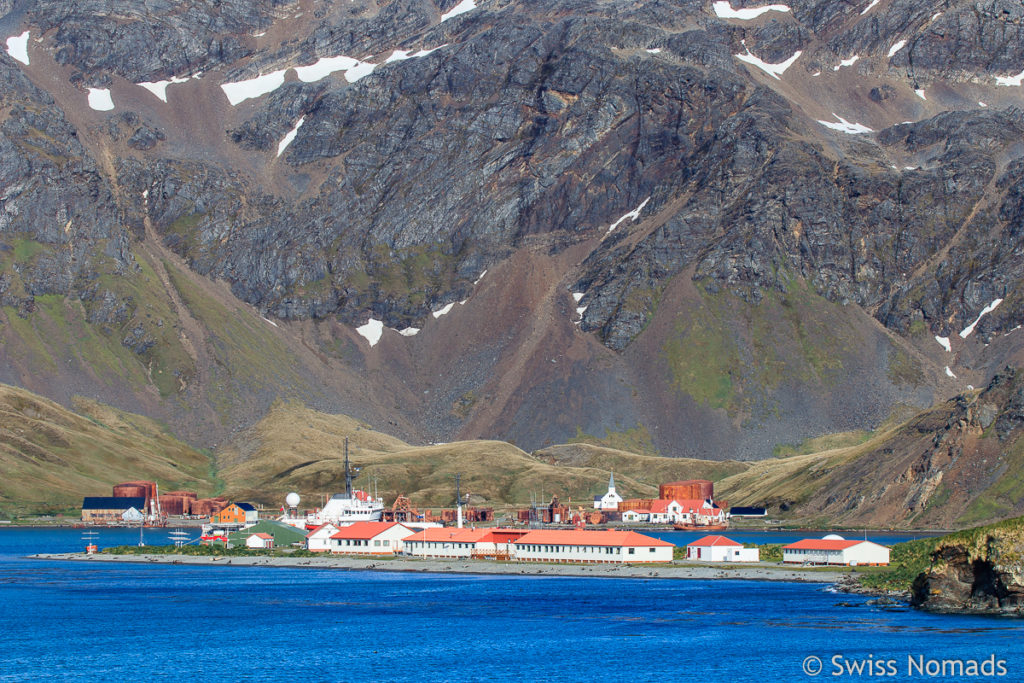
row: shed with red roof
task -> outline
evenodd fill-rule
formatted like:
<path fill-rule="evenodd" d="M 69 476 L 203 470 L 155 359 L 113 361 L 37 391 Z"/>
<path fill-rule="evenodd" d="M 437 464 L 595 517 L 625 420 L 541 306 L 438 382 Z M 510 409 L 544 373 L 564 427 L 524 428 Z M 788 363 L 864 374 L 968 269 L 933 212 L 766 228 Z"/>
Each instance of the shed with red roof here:
<path fill-rule="evenodd" d="M 272 549 L 274 546 L 274 538 L 271 534 L 263 532 L 260 532 L 249 535 L 246 539 L 245 543 L 247 548 L 256 549 Z"/>
<path fill-rule="evenodd" d="M 687 559 L 714 562 L 759 562 L 759 550 L 755 548 L 744 548 L 742 544 L 720 535 L 708 535 L 687 545 Z"/>

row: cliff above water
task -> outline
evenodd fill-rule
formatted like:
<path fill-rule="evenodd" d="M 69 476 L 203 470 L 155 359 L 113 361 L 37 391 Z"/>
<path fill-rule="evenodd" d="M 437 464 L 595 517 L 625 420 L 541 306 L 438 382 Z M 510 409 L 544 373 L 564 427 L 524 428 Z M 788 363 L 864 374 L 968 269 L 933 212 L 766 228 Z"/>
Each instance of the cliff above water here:
<path fill-rule="evenodd" d="M 930 611 L 963 613 L 968 612 L 1024 617 L 1024 520 L 1018 518 L 991 526 L 942 538 L 931 553 L 929 567 L 916 578 L 911 589 L 911 604 Z"/>

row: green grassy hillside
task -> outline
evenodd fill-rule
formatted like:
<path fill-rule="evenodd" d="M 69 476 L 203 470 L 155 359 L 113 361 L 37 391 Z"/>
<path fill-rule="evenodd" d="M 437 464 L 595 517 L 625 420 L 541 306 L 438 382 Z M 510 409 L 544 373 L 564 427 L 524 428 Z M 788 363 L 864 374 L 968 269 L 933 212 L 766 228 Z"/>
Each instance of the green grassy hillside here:
<path fill-rule="evenodd" d="M 78 514 L 83 496 L 110 496 L 112 485 L 127 480 L 143 479 L 156 481 L 163 490 L 192 489 L 203 496 L 213 493 L 217 486 L 208 457 L 176 439 L 161 426 L 148 418 L 122 412 L 86 399 L 76 399 L 73 411 L 21 389 L 0 384 L 0 509 L 4 517 L 54 512 Z"/>

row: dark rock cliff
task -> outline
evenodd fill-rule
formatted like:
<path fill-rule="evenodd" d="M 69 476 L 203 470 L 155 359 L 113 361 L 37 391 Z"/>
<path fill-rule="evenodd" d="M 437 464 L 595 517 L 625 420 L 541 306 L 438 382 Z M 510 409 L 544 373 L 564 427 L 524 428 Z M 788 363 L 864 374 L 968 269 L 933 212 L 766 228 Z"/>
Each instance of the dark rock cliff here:
<path fill-rule="evenodd" d="M 932 554 L 930 568 L 918 576 L 911 589 L 911 605 L 935 612 L 999 614 L 1010 616 L 1024 616 L 1024 546 L 1019 531 L 999 530 L 970 541 L 942 543 Z"/>
<path fill-rule="evenodd" d="M 660 450 L 672 451 L 703 423 L 717 425 L 701 448 L 762 458 L 774 444 L 834 429 L 876 425 L 897 403 L 923 404 L 959 388 L 955 374 L 980 384 L 1021 352 L 1012 330 L 1024 316 L 1024 254 L 1019 227 L 1024 221 L 1024 104 L 1013 78 L 1024 65 L 1019 3 L 899 0 L 874 7 L 837 0 L 806 1 L 747 20 L 719 16 L 706 1 L 482 0 L 469 12 L 448 17 L 456 2 L 421 0 L 366 2 L 62 2 L 42 0 L 2 7 L 8 36 L 29 30 L 30 66 L 0 54 L 4 271 L 0 279 L 1 303 L 28 317 L 38 296 L 57 295 L 84 302 L 89 321 L 138 357 L 148 383 L 165 368 L 177 381 L 158 387 L 162 399 L 214 380 L 217 334 L 195 349 L 203 317 L 160 264 L 179 261 L 271 320 L 294 322 L 311 372 L 330 386 L 339 365 L 357 377 L 380 364 L 373 397 L 354 398 L 346 407 L 378 418 L 399 411 L 410 433 L 440 437 L 470 431 L 536 446 L 584 431 L 650 428 Z M 359 337 L 329 340 L 339 322 L 352 329 L 373 319 L 394 330 L 430 328 L 436 311 L 492 286 L 480 274 L 506 266 L 508 279 L 535 276 L 512 265 L 523 252 L 549 265 L 537 330 L 510 319 L 489 325 L 461 379 L 440 391 L 427 371 L 407 372 L 410 355 L 459 346 L 452 337 L 476 338 L 476 330 L 449 331 L 374 361 Z M 280 86 L 231 106 L 219 86 L 260 76 L 281 79 Z M 53 362 L 51 351 L 35 353 L 36 365 L 10 359 L 1 378 L 21 382 Z M 543 407 L 555 396 L 594 393 L 571 414 L 554 419 Z M 496 416 L 465 396 L 496 396 L 507 382 L 522 383 Z M 85 88 L 110 88 L 114 111 L 88 109 Z M 204 394 L 223 433 L 239 419 Z M 552 374 L 548 367 L 572 340 L 581 355 Z M 339 62 L 331 74 L 296 70 L 322 59 Z M 736 349 L 712 364 L 691 349 Z M 269 396 L 284 387 L 233 373 Z M 160 100 L 136 84 L 170 80 Z M 946 357 L 933 337 L 954 340 Z M 308 394 L 338 407 L 319 387 Z M 582 332 L 605 347 L 573 341 Z M 572 315 L 571 292 L 583 314 Z"/>

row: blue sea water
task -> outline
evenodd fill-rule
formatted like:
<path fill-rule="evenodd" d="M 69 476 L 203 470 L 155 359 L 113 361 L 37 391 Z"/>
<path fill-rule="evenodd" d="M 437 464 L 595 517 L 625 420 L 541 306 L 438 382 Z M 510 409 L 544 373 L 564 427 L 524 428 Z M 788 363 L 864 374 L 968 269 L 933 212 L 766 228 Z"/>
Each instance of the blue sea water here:
<path fill-rule="evenodd" d="M 885 608 L 869 605 L 867 598 L 833 593 L 827 585 L 723 580 L 719 581 L 416 574 L 308 569 L 89 564 L 24 559 L 28 553 L 80 550 L 80 530 L 0 530 L 0 681 L 572 681 L 717 681 L 900 680 L 1024 680 L 1024 623 L 1010 619 L 922 614 L 905 607 Z M 967 676 L 948 663 L 942 676 L 940 660 L 983 663 L 991 657 L 999 662 L 993 676 Z M 138 542 L 137 530 L 101 530 L 100 546 Z M 146 532 L 147 544 L 168 542 L 163 530 Z M 807 676 L 802 666 L 816 667 L 808 657 L 821 658 L 819 675 Z"/>

